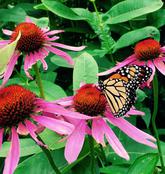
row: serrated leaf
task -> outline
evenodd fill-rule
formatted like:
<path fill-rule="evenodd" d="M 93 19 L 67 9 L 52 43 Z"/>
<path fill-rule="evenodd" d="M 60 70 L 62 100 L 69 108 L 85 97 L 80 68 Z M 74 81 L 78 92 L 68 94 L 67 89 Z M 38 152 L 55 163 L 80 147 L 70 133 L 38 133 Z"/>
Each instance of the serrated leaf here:
<path fill-rule="evenodd" d="M 75 90 L 79 88 L 81 82 L 86 83 L 95 83 L 99 80 L 98 79 L 96 75 L 98 72 L 98 66 L 96 62 L 92 56 L 86 52 L 84 52 L 84 53 L 77 57 L 76 60 L 74 67 L 73 76 L 73 89 Z"/>
<path fill-rule="evenodd" d="M 163 2 L 160 0 L 126 0 L 117 4 L 110 9 L 106 14 L 107 18 L 108 16 L 107 23 L 111 24 L 115 24 L 128 21 L 139 16 L 153 12 L 159 9 L 163 6 Z"/>

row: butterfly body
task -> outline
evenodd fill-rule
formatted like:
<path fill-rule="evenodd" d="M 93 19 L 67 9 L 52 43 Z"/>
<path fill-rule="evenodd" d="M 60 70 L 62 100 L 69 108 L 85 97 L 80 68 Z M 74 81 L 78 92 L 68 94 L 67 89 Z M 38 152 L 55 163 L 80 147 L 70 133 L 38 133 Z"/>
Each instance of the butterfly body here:
<path fill-rule="evenodd" d="M 100 80 L 99 83 L 100 90 L 101 90 L 107 99 L 108 103 L 110 107 L 111 111 L 115 117 L 120 117 L 127 113 L 135 102 L 136 94 L 136 89 L 140 87 L 140 85 L 147 81 L 151 75 L 152 71 L 150 67 L 144 66 L 131 65 L 129 66 L 125 66 L 113 73 L 102 77 L 105 80 Z"/>

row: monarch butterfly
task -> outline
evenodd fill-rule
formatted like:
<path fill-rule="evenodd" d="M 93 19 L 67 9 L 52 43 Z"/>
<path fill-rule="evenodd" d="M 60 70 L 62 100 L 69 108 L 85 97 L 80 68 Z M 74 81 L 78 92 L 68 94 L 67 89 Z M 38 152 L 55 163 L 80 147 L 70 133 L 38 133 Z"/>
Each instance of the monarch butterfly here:
<path fill-rule="evenodd" d="M 127 113 L 135 102 L 136 93 L 136 89 L 140 87 L 140 85 L 141 85 L 149 79 L 152 73 L 152 69 L 146 66 L 130 65 L 121 68 L 115 72 L 102 77 L 102 80 L 99 81 L 99 87 L 105 96 L 107 100 L 112 113 L 116 117 L 120 117 Z"/>

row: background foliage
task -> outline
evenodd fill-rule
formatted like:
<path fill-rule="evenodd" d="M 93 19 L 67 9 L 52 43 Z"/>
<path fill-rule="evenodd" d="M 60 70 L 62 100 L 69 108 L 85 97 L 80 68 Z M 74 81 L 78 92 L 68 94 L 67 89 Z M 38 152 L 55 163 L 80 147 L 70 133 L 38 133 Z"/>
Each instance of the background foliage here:
<path fill-rule="evenodd" d="M 74 70 L 64 60 L 53 54 L 49 54 L 47 61 L 49 67 L 48 71 L 44 72 L 41 67 L 41 74 L 45 91 L 46 99 L 50 101 L 73 94 L 75 89 L 79 88 L 80 82 L 93 83 L 97 83 L 96 73 L 109 69 L 114 66 L 116 61 L 124 60 L 127 56 L 133 53 L 133 48 L 135 43 L 146 38 L 151 37 L 159 41 L 160 40 L 161 45 L 165 45 L 165 19 L 165 9 L 161 0 L 107 0 L 96 0 L 95 5 L 89 0 L 32 0 L 0 0 L 0 38 L 7 39 L 2 32 L 2 28 L 13 29 L 16 24 L 24 21 L 26 16 L 30 16 L 33 21 L 40 27 L 50 27 L 50 29 L 64 29 L 66 32 L 60 35 L 60 42 L 65 44 L 78 46 L 83 45 L 87 45 L 86 49 L 78 53 L 68 52 L 73 58 L 75 62 Z M 105 157 L 96 144 L 95 146 L 95 152 L 98 158 L 97 173 L 108 174 L 145 174 L 158 173 L 160 166 L 158 159 L 157 151 L 143 145 L 136 143 L 121 132 L 117 128 L 113 128 L 131 157 L 130 161 L 126 161 L 117 156 L 109 146 L 104 148 Z M 41 135 L 45 143 L 47 143 L 56 162 L 63 174 L 90 174 L 89 157 L 89 150 L 88 143 L 84 145 L 83 151 L 76 162 L 68 165 L 64 158 L 63 153 L 65 142 L 59 142 L 60 137 L 49 130 L 45 130 Z M 53 171 L 41 149 L 36 145 L 34 141 L 29 138 L 22 137 L 21 142 L 21 160 L 15 174 L 51 174 Z M 153 105 L 152 90 L 147 88 L 144 92 L 138 89 L 136 107 L 146 113 L 145 117 L 139 118 L 135 117 L 129 118 L 130 122 L 152 134 L 152 130 L 150 126 L 150 121 Z M 157 117 L 157 123 L 160 136 L 164 160 L 165 158 L 165 132 L 163 119 L 164 115 L 165 88 L 163 84 L 164 78 L 161 74 L 158 74 L 159 82 L 159 109 Z M 38 94 L 39 92 L 36 87 L 36 83 L 27 79 L 23 71 L 22 62 L 20 59 L 12 76 L 8 84 L 20 84 L 30 89 Z M 2 170 L 4 158 L 9 148 L 9 144 L 7 141 L 0 152 L 0 167 Z M 21 72 L 21 79 L 17 72 Z"/>

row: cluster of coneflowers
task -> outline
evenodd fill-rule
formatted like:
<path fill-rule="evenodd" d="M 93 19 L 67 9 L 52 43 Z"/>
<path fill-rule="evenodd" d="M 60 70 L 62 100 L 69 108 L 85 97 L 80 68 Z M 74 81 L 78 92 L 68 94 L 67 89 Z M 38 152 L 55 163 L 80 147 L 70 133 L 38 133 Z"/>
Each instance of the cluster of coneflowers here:
<path fill-rule="evenodd" d="M 74 162 L 77 158 L 83 146 L 86 135 L 91 136 L 95 139 L 95 141 L 105 147 L 108 141 L 115 153 L 129 161 L 129 155 L 109 125 L 113 125 L 117 127 L 131 138 L 140 143 L 156 148 L 155 143 L 156 139 L 150 135 L 140 130 L 130 123 L 124 118 L 115 118 L 111 112 L 105 97 L 95 84 L 83 84 L 73 97 L 71 96 L 50 102 L 36 96 L 34 93 L 20 85 L 15 85 L 5 86 L 13 71 L 16 63 L 20 55 L 24 55 L 24 70 L 27 76 L 32 79 L 29 69 L 40 60 L 45 70 L 47 69 L 47 65 L 45 59 L 50 51 L 53 53 L 68 61 L 68 63 L 74 66 L 74 63 L 71 57 L 66 53 L 58 49 L 57 47 L 75 51 L 79 51 L 85 48 L 84 46 L 78 47 L 69 46 L 55 42 L 60 38 L 55 35 L 64 31 L 62 30 L 56 30 L 50 31 L 47 29 L 42 29 L 32 23 L 29 18 L 26 21 L 17 25 L 14 31 L 3 30 L 4 33 L 10 36 L 10 40 L 0 41 L 0 47 L 2 47 L 13 42 L 17 37 L 20 31 L 21 36 L 17 44 L 15 51 L 7 65 L 7 68 L 2 76 L 3 80 L 0 91 L 0 149 L 3 142 L 3 135 L 7 133 L 11 135 L 10 137 L 11 145 L 7 156 L 5 162 L 3 174 L 12 174 L 18 165 L 20 153 L 19 135 L 26 135 L 28 134 L 41 146 L 47 147 L 42 141 L 37 138 L 37 131 L 40 126 L 43 126 L 54 131 L 62 136 L 66 136 L 65 155 L 66 160 L 70 163 Z M 161 48 L 159 43 L 151 38 L 146 40 L 142 41 L 135 46 L 135 54 L 129 57 L 112 69 L 102 73 L 101 75 L 109 73 L 127 64 L 133 64 L 142 65 L 146 64 L 153 69 L 153 74 L 149 80 L 150 83 L 155 71 L 155 65 L 159 71 L 165 74 L 165 70 L 163 53 L 165 52 L 165 48 Z M 133 106 L 126 116 L 133 115 L 144 115 L 144 113 L 135 109 Z"/>

